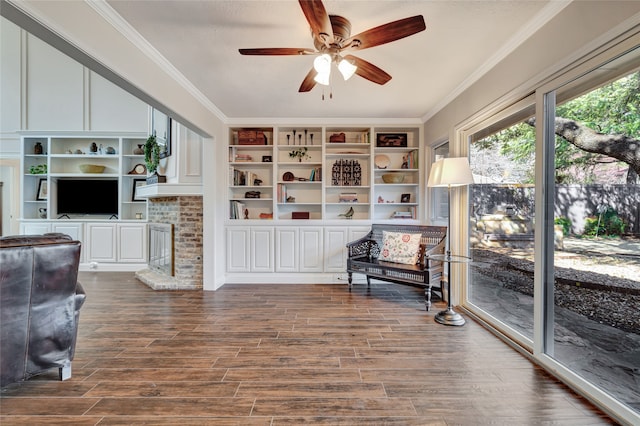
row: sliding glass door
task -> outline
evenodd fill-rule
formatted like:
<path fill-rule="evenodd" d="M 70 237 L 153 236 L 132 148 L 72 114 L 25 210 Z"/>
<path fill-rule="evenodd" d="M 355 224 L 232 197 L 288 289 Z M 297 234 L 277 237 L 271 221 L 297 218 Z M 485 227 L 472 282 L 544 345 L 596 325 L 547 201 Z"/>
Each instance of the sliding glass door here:
<path fill-rule="evenodd" d="M 468 289 L 468 302 L 476 307 L 496 325 L 513 330 L 528 347 L 533 338 L 534 204 L 535 197 L 534 174 L 535 152 L 535 127 L 528 122 L 534 115 L 534 102 L 533 96 L 505 113 L 505 117 L 473 133 L 470 138 L 470 161 L 475 183 L 469 187 L 470 215 L 470 253 L 474 261 L 471 265 Z"/>
<path fill-rule="evenodd" d="M 550 253 L 545 275 L 546 308 L 545 353 L 583 379 L 640 414 L 640 186 L 638 176 L 640 169 L 640 90 L 640 70 L 636 69 L 612 79 L 607 76 L 609 70 L 617 68 L 615 62 L 545 94 L 548 121 L 545 142 L 550 154 L 548 166 L 553 166 L 553 173 L 548 173 L 546 184 L 548 192 L 546 205 L 548 220 L 544 240 L 548 244 L 545 251 Z"/>
<path fill-rule="evenodd" d="M 469 214 L 469 251 L 473 259 L 468 272 L 463 304 L 467 310 L 531 353 L 538 362 L 626 422 L 640 421 L 640 177 L 640 46 L 626 51 L 617 45 L 620 54 L 603 65 L 571 71 L 508 108 L 461 131 L 460 150 L 468 152 L 475 183 L 468 188 Z"/>

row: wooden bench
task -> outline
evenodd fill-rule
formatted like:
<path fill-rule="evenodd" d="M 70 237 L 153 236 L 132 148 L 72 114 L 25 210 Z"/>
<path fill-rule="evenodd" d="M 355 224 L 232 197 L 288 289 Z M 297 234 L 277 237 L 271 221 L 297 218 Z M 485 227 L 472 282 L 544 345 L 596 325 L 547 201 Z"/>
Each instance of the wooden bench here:
<path fill-rule="evenodd" d="M 423 287 L 425 292 L 425 303 L 427 312 L 431 306 L 431 292 L 436 289 L 442 297 L 443 262 L 428 259 L 431 254 L 445 254 L 447 226 L 433 226 L 398 224 L 373 224 L 368 234 L 361 238 L 347 244 L 348 253 L 347 266 L 349 292 L 352 288 L 352 273 L 365 274 L 368 287 L 372 278 L 395 283 Z M 411 265 L 378 260 L 383 241 L 383 232 L 422 233 L 417 264 Z"/>

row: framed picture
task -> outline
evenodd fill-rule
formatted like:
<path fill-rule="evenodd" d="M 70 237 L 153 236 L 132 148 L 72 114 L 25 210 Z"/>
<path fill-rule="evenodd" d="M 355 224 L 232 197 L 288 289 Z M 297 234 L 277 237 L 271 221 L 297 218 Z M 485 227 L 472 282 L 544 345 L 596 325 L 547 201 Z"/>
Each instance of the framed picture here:
<path fill-rule="evenodd" d="M 407 133 L 378 133 L 376 136 L 376 147 L 407 147 Z"/>
<path fill-rule="evenodd" d="M 410 203 L 411 195 L 412 194 L 404 193 L 406 194 L 401 194 L 401 203 Z"/>
<path fill-rule="evenodd" d="M 146 185 L 146 179 L 134 179 L 133 182 L 132 193 L 132 197 L 131 201 L 146 201 L 146 199 L 138 197 L 137 189 L 138 187 Z"/>
<path fill-rule="evenodd" d="M 39 181 L 36 200 L 39 201 L 44 201 L 48 199 L 48 184 L 47 179 L 40 179 Z"/>
<path fill-rule="evenodd" d="M 272 156 L 268 155 L 264 155 L 266 156 L 262 156 L 262 162 L 270 162 L 268 163 L 272 162 Z"/>
<path fill-rule="evenodd" d="M 156 141 L 160 147 L 160 158 L 165 158 L 171 156 L 171 128 L 172 126 L 170 117 L 158 110 L 154 108 L 152 116 L 152 125 L 153 133 L 156 137 Z"/>

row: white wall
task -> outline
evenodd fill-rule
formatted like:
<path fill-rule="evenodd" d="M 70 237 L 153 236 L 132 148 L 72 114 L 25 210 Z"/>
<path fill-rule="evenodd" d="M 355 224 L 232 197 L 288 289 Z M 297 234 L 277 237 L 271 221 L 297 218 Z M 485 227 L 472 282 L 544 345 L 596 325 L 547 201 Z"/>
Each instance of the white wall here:
<path fill-rule="evenodd" d="M 488 114 L 492 112 L 487 108 L 499 109 L 506 104 L 511 103 L 526 95 L 554 74 L 576 62 L 583 56 L 619 33 L 640 21 L 640 1 L 578 1 L 570 4 L 494 68 L 425 123 L 425 139 L 427 146 L 445 138 L 453 139 L 455 126 L 482 111 Z M 457 147 L 452 143 L 452 152 L 457 154 Z"/>

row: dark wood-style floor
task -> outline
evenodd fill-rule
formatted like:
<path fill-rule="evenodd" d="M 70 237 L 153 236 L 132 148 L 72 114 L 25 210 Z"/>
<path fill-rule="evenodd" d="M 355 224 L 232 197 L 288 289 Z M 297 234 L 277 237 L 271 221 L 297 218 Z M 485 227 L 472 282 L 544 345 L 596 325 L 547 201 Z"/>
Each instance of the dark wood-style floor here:
<path fill-rule="evenodd" d="M 0 424 L 7 425 L 119 425 L 126 424 L 225 425 L 339 424 L 386 425 L 511 425 L 536 424 L 591 425 L 614 422 L 470 319 L 464 327 L 447 327 L 434 323 L 433 315 L 445 305 L 438 303 L 430 313 L 424 311 L 421 289 L 390 284 L 373 286 L 370 294 L 362 284 L 349 293 L 346 285 L 227 285 L 217 292 L 167 292 L 150 290 L 129 273 L 81 273 L 80 279 L 89 295 L 81 312 L 79 337 L 72 380 L 57 382 L 56 370 L 2 389 Z"/>

